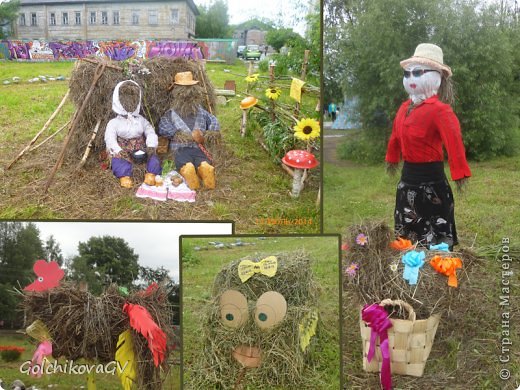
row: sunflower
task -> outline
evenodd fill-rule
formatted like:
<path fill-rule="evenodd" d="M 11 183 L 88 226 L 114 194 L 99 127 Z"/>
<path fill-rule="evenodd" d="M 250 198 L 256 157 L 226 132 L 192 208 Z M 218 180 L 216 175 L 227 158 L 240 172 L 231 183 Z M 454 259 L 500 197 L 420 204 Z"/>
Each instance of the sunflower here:
<path fill-rule="evenodd" d="M 320 133 L 320 126 L 319 122 L 314 119 L 309 118 L 305 118 L 299 121 L 298 121 L 296 126 L 294 126 L 295 136 L 296 137 L 302 140 L 306 140 L 313 139 L 319 137 Z"/>
<path fill-rule="evenodd" d="M 266 89 L 265 92 L 266 97 L 272 100 L 276 100 L 280 97 L 281 93 L 281 89 L 274 87 L 273 87 Z"/>
<path fill-rule="evenodd" d="M 245 81 L 249 83 L 252 83 L 258 81 L 259 74 L 252 74 L 245 77 Z"/>

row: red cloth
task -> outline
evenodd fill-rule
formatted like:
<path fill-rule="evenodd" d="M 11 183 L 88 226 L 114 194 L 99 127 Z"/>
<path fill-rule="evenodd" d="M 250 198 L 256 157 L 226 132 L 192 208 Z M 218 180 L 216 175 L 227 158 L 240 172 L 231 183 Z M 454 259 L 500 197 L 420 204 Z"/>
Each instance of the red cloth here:
<path fill-rule="evenodd" d="M 450 106 L 441 102 L 435 94 L 413 109 L 407 117 L 406 113 L 412 101 L 408 100 L 402 104 L 394 120 L 392 133 L 387 148 L 386 161 L 390 163 L 399 163 L 401 156 L 404 161 L 412 163 L 438 162 L 444 160 L 443 144 L 447 152 L 452 180 L 458 180 L 472 175 L 466 159 L 459 121 Z"/>

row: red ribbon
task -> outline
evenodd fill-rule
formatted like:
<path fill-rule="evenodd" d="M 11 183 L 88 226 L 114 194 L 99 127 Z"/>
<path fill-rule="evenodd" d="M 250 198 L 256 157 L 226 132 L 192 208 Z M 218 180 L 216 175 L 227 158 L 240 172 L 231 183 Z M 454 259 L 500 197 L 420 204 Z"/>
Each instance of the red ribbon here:
<path fill-rule="evenodd" d="M 377 304 L 373 304 L 369 305 L 365 305 L 362 310 L 362 320 L 367 323 L 371 330 L 371 334 L 369 350 L 367 356 L 368 363 L 374 358 L 377 338 L 379 335 L 380 343 L 380 348 L 383 359 L 380 377 L 381 384 L 384 390 L 392 390 L 392 383 L 390 361 L 390 356 L 388 336 L 387 330 L 393 326 L 389 319 L 386 310 L 381 306 Z"/>

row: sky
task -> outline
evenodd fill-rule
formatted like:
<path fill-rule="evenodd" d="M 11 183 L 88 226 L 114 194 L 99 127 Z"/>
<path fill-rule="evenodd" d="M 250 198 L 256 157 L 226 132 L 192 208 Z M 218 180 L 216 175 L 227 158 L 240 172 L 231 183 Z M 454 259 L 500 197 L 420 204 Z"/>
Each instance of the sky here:
<path fill-rule="evenodd" d="M 262 0 L 258 1 L 244 0 L 227 0 L 229 20 L 229 24 L 239 24 L 254 18 L 264 18 L 279 22 L 285 27 L 290 27 L 303 36 L 306 28 L 305 21 L 299 23 L 295 25 L 294 22 L 296 16 L 305 16 L 305 12 L 301 11 L 301 7 L 306 7 L 310 0 Z M 207 6 L 214 2 L 214 0 L 193 0 L 197 6 Z"/>
<path fill-rule="evenodd" d="M 179 235 L 196 235 L 211 234 L 215 235 L 232 234 L 232 223 L 163 223 L 141 222 L 35 222 L 40 232 L 40 238 L 44 243 L 51 234 L 59 244 L 65 259 L 78 254 L 77 249 L 79 242 L 86 242 L 90 237 L 108 235 L 123 238 L 139 256 L 139 264 L 155 268 L 163 266 L 170 271 L 170 275 L 177 283 L 179 279 Z"/>

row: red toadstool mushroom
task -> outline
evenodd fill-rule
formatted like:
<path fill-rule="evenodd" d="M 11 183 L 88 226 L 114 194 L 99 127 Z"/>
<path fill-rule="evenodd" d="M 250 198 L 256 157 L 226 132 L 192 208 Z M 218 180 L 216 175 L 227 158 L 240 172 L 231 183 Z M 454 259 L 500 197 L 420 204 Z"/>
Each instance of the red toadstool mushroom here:
<path fill-rule="evenodd" d="M 305 150 L 291 150 L 283 157 L 282 162 L 286 165 L 290 167 L 295 168 L 293 179 L 293 183 L 291 195 L 293 197 L 298 197 L 300 193 L 303 188 L 304 183 L 303 174 L 306 169 L 311 169 L 317 166 L 319 163 L 313 154 Z"/>

